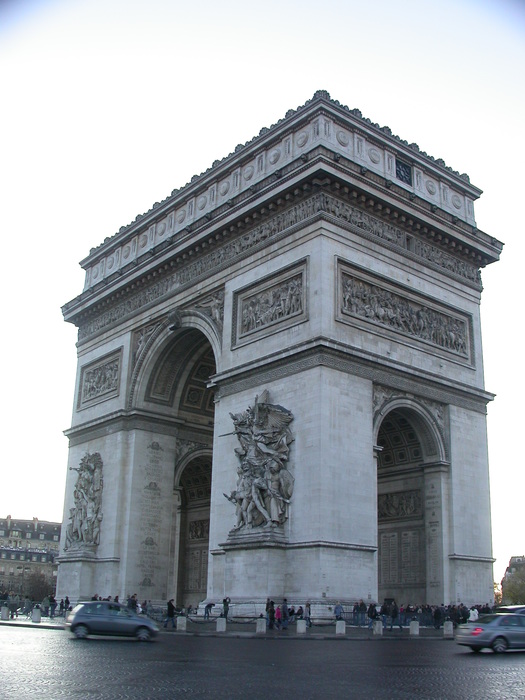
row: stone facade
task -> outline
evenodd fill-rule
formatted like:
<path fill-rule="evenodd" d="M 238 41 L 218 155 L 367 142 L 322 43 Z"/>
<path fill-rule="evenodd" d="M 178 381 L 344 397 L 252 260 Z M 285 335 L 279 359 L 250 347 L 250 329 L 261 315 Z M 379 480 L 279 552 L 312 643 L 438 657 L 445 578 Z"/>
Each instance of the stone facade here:
<path fill-rule="evenodd" d="M 77 388 L 70 438 L 70 458 L 58 586 L 73 599 L 97 593 L 162 600 L 174 597 L 183 606 L 230 597 L 239 610 L 256 610 L 268 596 L 315 604 L 394 597 L 404 603 L 474 602 L 491 599 L 493 586 L 486 424 L 486 405 L 493 397 L 484 388 L 480 322 L 481 268 L 499 259 L 502 244 L 476 228 L 473 203 L 481 191 L 443 163 L 321 93 L 171 195 L 99 246 L 81 263 L 86 271 L 85 291 L 63 307 L 64 318 L 79 328 Z"/>

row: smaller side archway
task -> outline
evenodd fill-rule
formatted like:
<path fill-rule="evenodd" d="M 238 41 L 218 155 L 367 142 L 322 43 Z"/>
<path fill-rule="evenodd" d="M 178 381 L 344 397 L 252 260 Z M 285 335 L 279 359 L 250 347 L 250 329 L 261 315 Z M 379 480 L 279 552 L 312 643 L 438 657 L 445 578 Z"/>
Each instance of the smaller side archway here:
<path fill-rule="evenodd" d="M 386 402 L 376 414 L 374 427 L 377 447 L 378 569 L 378 600 L 394 599 L 401 605 L 440 604 L 446 596 L 447 565 L 445 555 L 448 538 L 448 514 L 449 508 L 448 465 L 443 410 L 432 411 L 414 399 L 398 398 Z"/>
<path fill-rule="evenodd" d="M 205 450 L 193 452 L 176 467 L 174 482 L 174 496 L 175 504 L 172 528 L 173 536 L 173 544 L 170 569 L 173 573 L 173 582 L 172 587 L 177 606 L 187 608 L 191 606 L 195 608 L 206 598 L 207 586 L 212 463 L 212 451 Z"/>

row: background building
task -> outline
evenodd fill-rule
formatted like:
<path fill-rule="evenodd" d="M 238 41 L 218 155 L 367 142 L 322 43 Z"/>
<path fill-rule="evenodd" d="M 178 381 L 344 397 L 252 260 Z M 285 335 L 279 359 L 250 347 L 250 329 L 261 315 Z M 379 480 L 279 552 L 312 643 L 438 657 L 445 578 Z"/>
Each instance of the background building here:
<path fill-rule="evenodd" d="M 21 596 L 29 595 L 31 586 L 31 579 L 34 574 L 42 575 L 48 584 L 50 593 L 56 591 L 57 564 L 56 559 L 58 554 L 61 531 L 61 523 L 42 521 L 35 517 L 31 520 L 17 520 L 8 515 L 6 519 L 0 519 L 0 591 L 12 592 Z"/>
<path fill-rule="evenodd" d="M 501 583 L 501 587 L 502 603 L 506 603 L 525 604 L 525 555 L 520 556 L 513 556 L 510 560 Z"/>

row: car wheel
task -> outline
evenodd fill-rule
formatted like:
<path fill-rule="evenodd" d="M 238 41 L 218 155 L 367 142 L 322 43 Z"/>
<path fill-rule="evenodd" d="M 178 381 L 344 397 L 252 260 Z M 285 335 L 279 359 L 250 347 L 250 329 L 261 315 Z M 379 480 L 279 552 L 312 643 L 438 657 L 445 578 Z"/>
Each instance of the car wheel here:
<path fill-rule="evenodd" d="M 149 641 L 151 637 L 151 634 L 149 630 L 145 627 L 141 627 L 137 630 L 136 635 L 136 637 L 138 641 Z"/>
<path fill-rule="evenodd" d="M 476 646 L 470 646 L 471 650 L 476 653 L 480 653 L 481 652 L 481 648 Z"/>
<path fill-rule="evenodd" d="M 78 639 L 84 639 L 88 636 L 89 632 L 88 628 L 84 625 L 80 624 L 75 627 L 73 631 L 75 635 Z"/>
<path fill-rule="evenodd" d="M 495 653 L 502 653 L 506 651 L 508 647 L 508 644 L 506 639 L 502 637 L 497 637 L 494 641 L 492 645 L 492 648 Z"/>

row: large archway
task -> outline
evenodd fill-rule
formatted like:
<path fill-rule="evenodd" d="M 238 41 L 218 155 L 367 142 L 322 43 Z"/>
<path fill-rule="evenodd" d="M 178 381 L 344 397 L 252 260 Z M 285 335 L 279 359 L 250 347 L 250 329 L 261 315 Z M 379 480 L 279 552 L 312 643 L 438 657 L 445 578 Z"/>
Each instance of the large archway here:
<path fill-rule="evenodd" d="M 146 365 L 137 393 L 143 395 L 143 406 L 169 418 L 175 443 L 172 486 L 173 490 L 167 573 L 167 597 L 175 599 L 177 605 L 182 607 L 195 606 L 206 597 L 208 559 L 214 413 L 214 391 L 208 386 L 210 378 L 216 371 L 214 348 L 202 331 L 191 327 L 165 327 L 157 338 L 152 338 L 151 354 L 155 359 Z"/>
<path fill-rule="evenodd" d="M 438 433 L 430 415 L 424 415 L 419 409 L 394 403 L 384 414 L 377 431 L 378 454 L 377 458 L 378 526 L 378 600 L 394 598 L 401 604 L 422 604 L 435 602 L 429 590 L 438 578 L 440 583 L 435 592 L 436 597 L 443 597 L 443 576 L 442 557 L 440 557 L 440 572 L 435 572 L 436 558 L 434 551 L 443 538 L 444 524 L 442 514 L 443 503 L 439 500 L 439 513 L 434 512 L 434 520 L 430 519 L 426 506 L 429 488 L 436 489 L 428 472 L 434 474 L 436 464 L 443 464 Z"/>

